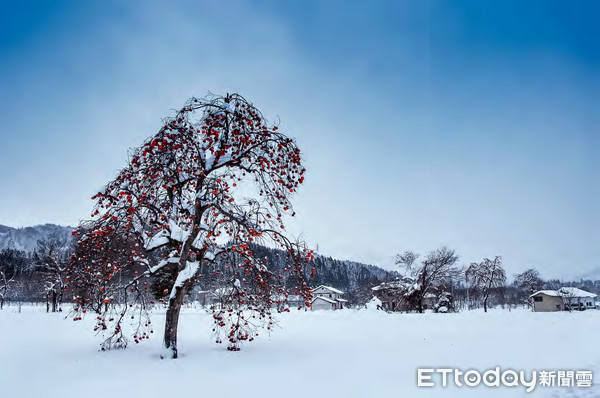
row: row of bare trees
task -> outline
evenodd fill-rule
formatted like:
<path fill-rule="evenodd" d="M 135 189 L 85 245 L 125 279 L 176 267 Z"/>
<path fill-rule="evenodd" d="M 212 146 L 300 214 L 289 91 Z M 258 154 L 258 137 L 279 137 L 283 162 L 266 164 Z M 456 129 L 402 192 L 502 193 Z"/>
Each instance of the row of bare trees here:
<path fill-rule="evenodd" d="M 6 300 L 11 297 L 23 300 L 45 300 L 48 313 L 60 311 L 60 305 L 63 301 L 66 285 L 67 271 L 70 255 L 73 249 L 73 241 L 57 235 L 52 235 L 38 241 L 37 248 L 30 254 L 16 250 L 6 249 L 0 252 L 0 309 L 2 309 Z"/>
<path fill-rule="evenodd" d="M 468 292 L 481 298 L 484 309 L 487 313 L 488 303 L 491 296 L 506 284 L 506 275 L 502 265 L 502 260 L 500 256 L 496 256 L 493 260 L 486 258 L 479 262 L 475 262 L 465 269 L 456 266 L 459 258 L 455 251 L 446 247 L 442 247 L 431 252 L 418 264 L 416 260 L 421 256 L 417 252 L 407 251 L 397 256 L 396 262 L 414 281 L 412 288 L 404 294 L 410 308 L 414 308 L 418 312 L 422 314 L 424 298 L 429 294 L 449 292 L 463 280 L 467 283 Z"/>
<path fill-rule="evenodd" d="M 529 269 L 515 276 L 512 284 L 508 285 L 506 272 L 503 266 L 501 256 L 496 256 L 492 259 L 485 258 L 479 262 L 473 262 L 467 267 L 458 266 L 459 257 L 453 249 L 442 247 L 427 254 L 421 261 L 417 261 L 421 255 L 412 251 L 406 251 L 396 256 L 396 263 L 412 283 L 409 287 L 399 292 L 406 308 L 418 312 L 424 312 L 424 299 L 429 295 L 437 295 L 444 294 L 452 297 L 453 310 L 463 305 L 470 308 L 482 307 L 486 313 L 490 306 L 497 304 L 504 306 L 530 305 L 529 296 L 543 287 L 545 283 L 536 269 Z"/>

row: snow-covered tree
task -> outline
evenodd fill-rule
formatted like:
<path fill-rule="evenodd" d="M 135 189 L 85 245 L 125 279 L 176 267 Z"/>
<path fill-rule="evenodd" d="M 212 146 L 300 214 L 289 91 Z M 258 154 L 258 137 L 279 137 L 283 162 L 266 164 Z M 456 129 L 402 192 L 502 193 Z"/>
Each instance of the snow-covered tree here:
<path fill-rule="evenodd" d="M 66 273 L 68 268 L 70 247 L 70 242 L 56 233 L 38 241 L 38 246 L 33 255 L 34 267 L 34 271 L 43 276 L 44 287 L 47 306 L 47 312 L 57 312 L 63 300 L 64 291 L 66 286 Z"/>
<path fill-rule="evenodd" d="M 416 309 L 419 313 L 423 313 L 423 299 L 427 293 L 431 293 L 434 290 L 439 291 L 450 290 L 453 283 L 457 279 L 461 272 L 455 265 L 459 259 L 454 250 L 443 247 L 430 252 L 420 264 L 416 264 L 419 254 L 409 251 L 397 255 L 396 264 L 400 266 L 414 280 L 414 284 L 405 293 L 405 300 L 411 308 Z"/>
<path fill-rule="evenodd" d="M 521 300 L 530 304 L 529 296 L 542 288 L 544 282 L 541 278 L 538 271 L 532 268 L 531 268 L 515 276 L 514 284 L 519 290 L 520 301 Z"/>
<path fill-rule="evenodd" d="M 8 291 L 9 288 L 11 284 L 14 280 L 14 274 L 10 277 L 6 275 L 5 271 L 0 270 L 0 310 L 3 309 L 4 304 Z"/>
<path fill-rule="evenodd" d="M 305 278 L 305 267 L 314 254 L 302 244 L 285 236 L 285 218 L 295 215 L 290 199 L 304 180 L 305 169 L 302 164 L 301 153 L 294 140 L 279 132 L 278 126 L 269 124 L 258 109 L 238 94 L 190 99 L 174 117 L 166 119 L 161 130 L 132 152 L 126 167 L 93 198 L 97 201 L 91 219 L 76 232 L 79 242 L 73 261 L 71 282 L 75 291 L 75 320 L 80 319 L 88 308 L 96 311 L 98 329 L 110 333 L 102 348 L 122 347 L 127 344 L 123 329 L 124 318 L 137 318 L 133 338 L 137 342 L 146 338 L 153 332 L 148 313 L 154 302 L 147 279 L 161 272 L 168 286 L 164 292 L 167 305 L 164 344 L 174 359 L 178 356 L 177 338 L 180 310 L 187 293 L 207 274 L 212 278 L 210 284 L 224 294 L 223 303 L 211 307 L 218 342 L 227 339 L 229 350 L 238 350 L 240 342 L 253 339 L 259 326 L 273 327 L 273 312 L 292 296 L 300 297 L 308 306 L 312 294 Z M 267 261 L 255 255 L 251 243 L 275 244 L 286 250 L 288 264 L 281 275 L 271 270 Z M 293 288 L 287 288 L 283 280 L 295 280 Z"/>
<path fill-rule="evenodd" d="M 455 310 L 454 307 L 453 296 L 448 292 L 441 292 L 438 297 L 436 303 L 433 308 L 435 312 L 441 313 L 452 312 Z"/>
<path fill-rule="evenodd" d="M 483 302 L 484 312 L 487 312 L 488 300 L 492 292 L 506 285 L 506 277 L 505 272 L 502 266 L 502 259 L 500 256 L 496 256 L 493 260 L 486 258 L 479 263 L 474 262 L 465 270 L 465 278 L 471 289 L 477 290 L 481 293 Z"/>
<path fill-rule="evenodd" d="M 32 270 L 31 261 L 31 256 L 24 251 L 7 248 L 0 251 L 0 300 L 4 301 L 9 297 L 13 299 L 22 299 L 29 296 L 31 300 L 38 300 L 42 289 L 38 289 L 38 281 L 28 273 Z"/>

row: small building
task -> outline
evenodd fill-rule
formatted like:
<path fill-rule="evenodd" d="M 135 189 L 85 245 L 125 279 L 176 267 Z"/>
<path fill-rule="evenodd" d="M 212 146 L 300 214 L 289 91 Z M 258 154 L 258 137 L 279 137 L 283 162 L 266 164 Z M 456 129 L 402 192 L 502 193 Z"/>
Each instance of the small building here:
<path fill-rule="evenodd" d="M 431 293 L 426 293 L 421 301 L 423 309 L 433 309 L 435 306 L 437 300 L 437 296 L 435 294 Z"/>
<path fill-rule="evenodd" d="M 374 295 L 381 301 L 383 309 L 387 311 L 407 311 L 410 309 L 406 299 L 405 293 L 407 292 L 414 283 L 409 278 L 405 278 L 387 282 L 385 282 L 371 289 Z"/>
<path fill-rule="evenodd" d="M 340 297 L 344 294 L 344 292 L 329 286 L 321 285 L 313 290 L 313 299 L 311 302 L 311 309 L 313 310 L 326 309 L 335 310 L 344 308 L 345 303 L 348 301 Z"/>
<path fill-rule="evenodd" d="M 409 297 L 410 293 L 415 290 L 415 282 L 409 278 L 400 278 L 393 281 L 385 282 L 371 289 L 374 295 L 381 301 L 383 309 L 387 311 L 416 311 L 416 305 L 410 302 Z M 438 294 L 429 291 L 424 294 L 421 300 L 421 306 L 423 310 L 437 310 L 439 301 L 442 295 L 447 303 L 446 311 L 448 311 L 451 303 L 451 295 L 447 292 L 442 292 Z"/>
<path fill-rule="evenodd" d="M 314 297 L 311 303 L 311 309 L 314 310 L 319 310 L 323 309 L 332 310 L 336 310 L 337 308 L 337 302 L 333 300 L 326 297 L 316 296 L 318 297 Z"/>
<path fill-rule="evenodd" d="M 595 308 L 595 300 L 597 295 L 578 288 L 570 287 L 564 287 L 557 290 L 541 290 L 529 296 L 532 300 L 532 308 L 534 312 L 548 312 L 568 310 L 582 310 Z"/>
<path fill-rule="evenodd" d="M 534 312 L 547 312 L 560 311 L 564 310 L 564 305 L 562 295 L 558 291 L 554 290 L 541 290 L 529 296 L 532 298 L 533 304 L 532 308 Z"/>
<path fill-rule="evenodd" d="M 197 301 L 198 301 L 200 305 L 205 306 L 210 303 L 211 297 L 211 293 L 213 293 L 209 290 L 200 290 L 196 292 L 197 297 Z"/>

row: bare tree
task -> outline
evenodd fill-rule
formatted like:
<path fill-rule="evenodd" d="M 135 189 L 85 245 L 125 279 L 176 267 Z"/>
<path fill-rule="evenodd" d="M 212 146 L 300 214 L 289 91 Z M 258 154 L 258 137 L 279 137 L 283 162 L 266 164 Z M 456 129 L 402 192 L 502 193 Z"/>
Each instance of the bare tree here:
<path fill-rule="evenodd" d="M 483 299 L 484 312 L 487 312 L 488 300 L 491 294 L 494 290 L 505 286 L 506 280 L 505 270 L 502 267 L 502 259 L 500 256 L 496 256 L 493 260 L 486 258 L 480 263 L 473 263 L 465 270 L 465 278 L 471 289 L 475 289 L 480 291 Z"/>
<path fill-rule="evenodd" d="M 406 300 L 412 308 L 416 309 L 419 313 L 423 313 L 423 299 L 427 293 L 434 289 L 441 290 L 446 289 L 450 289 L 453 283 L 459 276 L 462 272 L 455 265 L 459 259 L 454 250 L 443 247 L 429 253 L 423 261 L 419 264 L 415 264 L 420 254 L 409 251 L 407 251 L 397 256 L 396 263 L 398 265 L 413 278 L 415 282 L 412 287 L 405 294 Z"/>
<path fill-rule="evenodd" d="M 4 271 L 0 270 L 0 310 L 3 309 L 4 304 L 10 285 L 14 280 L 15 275 L 14 274 L 10 277 L 7 277 Z"/>
<path fill-rule="evenodd" d="M 58 235 L 53 235 L 38 241 L 38 246 L 34 253 L 34 270 L 44 276 L 43 277 L 46 300 L 47 312 L 57 312 L 63 300 L 63 296 L 66 285 L 66 274 L 68 267 L 71 250 L 72 248 L 69 240 L 62 238 Z"/>
<path fill-rule="evenodd" d="M 557 290 L 562 297 L 563 301 L 563 309 L 567 311 L 572 312 L 574 309 L 579 310 L 581 309 L 581 301 L 579 297 L 575 293 L 574 289 L 564 288 Z"/>
<path fill-rule="evenodd" d="M 531 268 L 515 276 L 514 284 L 521 292 L 519 295 L 521 300 L 525 301 L 528 305 L 532 305 L 530 295 L 541 289 L 544 283 L 540 276 L 538 271 L 532 268 Z"/>
<path fill-rule="evenodd" d="M 133 337 L 136 342 L 147 338 L 151 329 L 148 312 L 153 303 L 146 278 L 166 270 L 173 277 L 165 278 L 167 302 L 164 343 L 173 358 L 177 358 L 177 339 L 180 311 L 186 296 L 204 274 L 216 281 L 214 285 L 227 292 L 222 305 L 211 307 L 218 343 L 222 336 L 229 341 L 228 350 L 238 350 L 240 341 L 253 340 L 257 327 L 263 326 L 270 330 L 273 326 L 273 310 L 295 295 L 309 305 L 312 295 L 305 277 L 305 264 L 315 256 L 300 242 L 293 241 L 285 235 L 284 217 L 295 215 L 290 199 L 305 179 L 300 150 L 294 141 L 278 131 L 278 125 L 269 125 L 258 109 L 238 94 L 190 99 L 174 117 L 166 119 L 162 128 L 132 153 L 127 166 L 95 196 L 94 219 L 78 232 L 79 242 L 73 261 L 73 287 L 84 292 L 76 297 L 75 319 L 81 319 L 83 312 L 99 298 L 109 307 L 97 316 L 97 328 L 111 333 L 103 348 L 126 346 L 122 323 L 125 317 L 137 316 L 140 321 Z M 281 275 L 270 268 L 266 260 L 255 255 L 251 245 L 262 242 L 279 246 L 286 250 L 288 263 Z M 291 278 L 296 282 L 292 290 L 287 283 Z M 114 245 L 115 239 L 121 239 L 124 244 Z"/>
<path fill-rule="evenodd" d="M 396 255 L 396 265 L 399 265 L 400 267 L 410 271 L 416 261 L 420 255 L 417 253 L 410 251 L 405 251 L 404 253 Z"/>

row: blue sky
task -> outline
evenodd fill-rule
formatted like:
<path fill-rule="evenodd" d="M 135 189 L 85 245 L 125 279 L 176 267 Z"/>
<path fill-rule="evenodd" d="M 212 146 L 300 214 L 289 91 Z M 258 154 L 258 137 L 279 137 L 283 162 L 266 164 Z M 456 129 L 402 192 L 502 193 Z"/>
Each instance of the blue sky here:
<path fill-rule="evenodd" d="M 88 198 L 124 165 L 128 148 L 138 145 L 160 126 L 160 120 L 191 96 L 238 91 L 271 117 L 281 117 L 282 127 L 299 142 L 308 166 L 307 182 L 296 199 L 299 219 L 289 228 L 328 255 L 390 266 L 395 253 L 410 249 L 425 252 L 445 244 L 457 249 L 464 264 L 500 254 L 510 274 L 533 266 L 549 277 L 571 277 L 600 268 L 599 153 L 600 29 L 592 23 L 600 8 L 594 1 L 414 1 L 333 1 L 123 2 L 109 1 L 0 2 L 0 115 L 2 120 L 0 154 L 0 224 L 19 226 L 48 222 L 73 225 L 88 217 L 92 203 Z"/>

